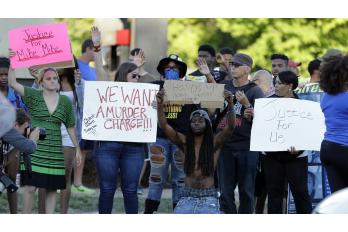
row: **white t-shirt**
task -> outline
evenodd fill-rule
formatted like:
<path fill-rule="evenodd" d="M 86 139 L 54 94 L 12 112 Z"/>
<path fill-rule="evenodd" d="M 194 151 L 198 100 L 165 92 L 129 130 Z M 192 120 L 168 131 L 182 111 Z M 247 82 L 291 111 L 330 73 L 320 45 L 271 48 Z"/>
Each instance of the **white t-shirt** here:
<path fill-rule="evenodd" d="M 62 124 L 61 127 L 62 141 L 62 145 L 68 147 L 76 147 L 73 144 L 72 140 L 71 140 L 66 128 L 64 124 Z M 74 91 L 61 91 L 60 94 L 68 97 L 72 103 L 74 112 L 76 112 L 75 107 L 76 109 L 75 102 L 75 98 L 73 92 Z"/>

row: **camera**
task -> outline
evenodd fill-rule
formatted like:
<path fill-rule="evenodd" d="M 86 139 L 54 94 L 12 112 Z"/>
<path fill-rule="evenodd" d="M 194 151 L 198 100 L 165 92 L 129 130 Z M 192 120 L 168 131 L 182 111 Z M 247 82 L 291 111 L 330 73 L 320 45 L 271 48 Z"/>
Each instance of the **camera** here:
<path fill-rule="evenodd" d="M 44 140 L 46 137 L 46 130 L 43 128 L 39 128 L 39 140 Z M 31 132 L 36 128 L 30 127 L 28 127 L 27 130 L 29 130 L 29 134 L 26 130 L 25 132 L 25 136 L 28 137 Z M 27 134 L 28 136 L 26 136 Z"/>
<path fill-rule="evenodd" d="M 0 193 L 4 191 L 6 189 L 8 190 L 6 191 L 12 193 L 16 191 L 17 191 L 18 187 L 16 185 L 9 177 L 4 174 L 5 173 L 0 172 Z"/>

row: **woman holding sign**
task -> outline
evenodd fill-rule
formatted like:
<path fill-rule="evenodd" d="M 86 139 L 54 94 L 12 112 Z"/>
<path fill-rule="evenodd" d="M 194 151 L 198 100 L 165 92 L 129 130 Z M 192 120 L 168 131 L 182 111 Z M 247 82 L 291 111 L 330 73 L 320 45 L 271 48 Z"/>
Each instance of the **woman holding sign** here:
<path fill-rule="evenodd" d="M 144 161 L 144 148 L 145 144 L 141 143 L 120 142 L 110 141 L 98 141 L 96 145 L 95 156 L 100 188 L 99 203 L 98 207 L 101 214 L 112 213 L 114 195 L 117 187 L 117 182 L 118 172 L 121 176 L 121 187 L 124 199 L 124 207 L 126 213 L 134 214 L 138 214 L 138 197 L 137 192 L 138 182 Z M 132 82 L 137 83 L 140 77 L 138 66 L 133 63 L 126 62 L 121 64 L 116 73 L 115 78 L 115 82 Z M 102 68 L 101 55 L 99 54 L 100 48 L 100 32 L 97 27 L 92 27 L 92 39 L 94 43 L 95 59 L 97 74 L 97 78 L 100 80 L 107 80 L 107 75 Z"/>
<path fill-rule="evenodd" d="M 321 145 L 320 156 L 322 162 L 327 172 L 330 187 L 332 192 L 335 192 L 348 186 L 348 56 L 336 55 L 324 60 L 320 70 L 320 77 L 321 79 L 319 83 L 322 90 L 325 92 L 321 102 L 321 107 L 325 117 L 326 131 L 324 135 L 324 139 Z"/>
<path fill-rule="evenodd" d="M 308 180 L 307 171 L 307 157 L 302 155 L 303 151 L 296 151 L 294 147 L 290 147 L 289 151 L 267 152 L 263 162 L 264 166 L 266 185 L 268 196 L 268 213 L 272 214 L 276 213 L 279 214 L 283 212 L 284 183 L 289 183 L 290 189 L 293 195 L 295 201 L 296 211 L 298 213 L 311 213 L 312 208 L 307 185 Z M 279 73 L 275 83 L 275 96 L 270 96 L 273 97 L 294 98 L 298 99 L 298 96 L 294 92 L 298 85 L 298 77 L 292 71 L 284 71 Z"/>
<path fill-rule="evenodd" d="M 75 118 L 71 102 L 67 97 L 59 94 L 59 76 L 55 69 L 51 68 L 46 68 L 41 71 L 38 82 L 42 90 L 37 90 L 24 86 L 17 82 L 14 74 L 14 70 L 10 67 L 9 76 L 9 83 L 12 88 L 23 97 L 24 101 L 27 106 L 32 117 L 32 126 L 45 129 L 46 133 L 46 138 L 38 141 L 38 146 L 36 151 L 32 156 L 32 174 L 25 172 L 21 172 L 21 183 L 24 187 L 24 213 L 30 213 L 32 209 L 32 205 L 30 203 L 36 188 L 42 188 L 46 190 L 45 205 L 45 213 L 54 213 L 56 198 L 56 191 L 59 189 L 66 189 L 64 158 L 62 147 L 61 128 L 62 123 L 66 126 L 68 133 L 76 149 L 76 161 L 80 164 L 80 151 L 75 131 Z M 10 49 L 10 57 L 14 55 Z"/>

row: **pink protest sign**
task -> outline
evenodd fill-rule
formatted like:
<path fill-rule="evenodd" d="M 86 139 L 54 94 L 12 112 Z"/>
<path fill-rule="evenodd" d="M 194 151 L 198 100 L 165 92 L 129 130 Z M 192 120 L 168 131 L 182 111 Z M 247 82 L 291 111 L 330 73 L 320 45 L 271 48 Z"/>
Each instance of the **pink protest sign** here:
<path fill-rule="evenodd" d="M 67 67 L 72 66 L 73 57 L 71 51 L 70 43 L 68 35 L 67 26 L 65 23 L 58 23 L 54 24 L 50 24 L 38 25 L 20 28 L 9 31 L 9 47 L 17 54 L 11 60 L 12 67 L 15 68 L 19 67 L 42 66 L 48 64 L 53 67 Z"/>

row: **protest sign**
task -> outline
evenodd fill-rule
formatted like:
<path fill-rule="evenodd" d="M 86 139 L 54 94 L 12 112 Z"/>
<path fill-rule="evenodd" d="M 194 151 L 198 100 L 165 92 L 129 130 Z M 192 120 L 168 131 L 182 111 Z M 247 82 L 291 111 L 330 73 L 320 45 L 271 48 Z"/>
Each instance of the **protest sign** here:
<path fill-rule="evenodd" d="M 16 54 L 11 60 L 11 64 L 13 68 L 34 66 L 35 68 L 46 67 L 46 66 L 58 68 L 69 67 L 74 67 L 74 63 L 66 23 L 56 23 L 54 24 L 47 24 L 17 28 L 9 31 L 9 46 Z"/>
<path fill-rule="evenodd" d="M 156 99 L 156 95 L 159 89 L 159 85 L 138 83 L 114 82 L 86 81 L 85 83 L 83 116 L 82 129 L 82 138 L 90 140 L 113 141 L 140 142 L 146 143 L 156 141 L 157 127 L 157 110 L 153 108 L 151 104 Z"/>
<path fill-rule="evenodd" d="M 324 117 L 319 104 L 311 101 L 288 98 L 265 98 L 261 99 L 255 99 L 254 116 L 251 135 L 250 151 L 286 151 L 292 146 L 294 146 L 296 150 L 320 150 L 320 146 L 323 139 L 325 130 Z M 307 131 L 304 135 L 303 131 Z"/>
<path fill-rule="evenodd" d="M 206 108 L 223 108 L 224 102 L 223 91 L 224 93 L 224 84 L 218 84 L 204 83 L 189 81 L 180 81 L 168 80 L 164 82 L 165 96 L 164 101 L 169 104 L 201 104 L 201 107 Z"/>
<path fill-rule="evenodd" d="M 321 163 L 319 151 L 313 151 L 307 150 L 303 152 L 308 158 L 308 190 L 311 200 L 313 209 L 326 197 L 332 193 L 329 186 L 326 172 Z M 320 88 L 319 83 L 307 83 L 303 88 L 299 88 L 296 92 L 300 99 L 308 100 L 320 103 L 324 92 Z M 288 214 L 292 214 L 296 213 L 295 202 L 290 188 L 289 187 L 288 196 L 288 205 L 287 210 Z M 306 136 L 307 131 L 303 130 L 299 134 Z"/>

